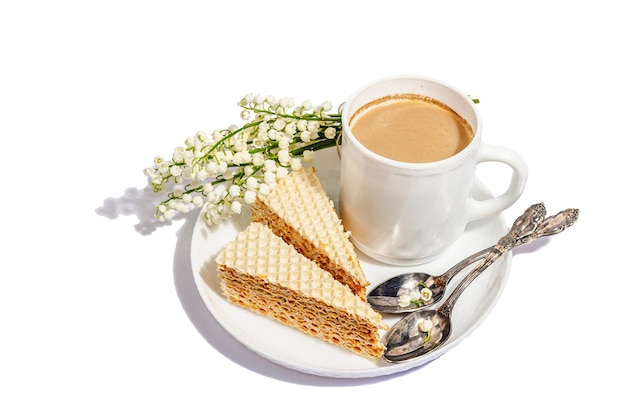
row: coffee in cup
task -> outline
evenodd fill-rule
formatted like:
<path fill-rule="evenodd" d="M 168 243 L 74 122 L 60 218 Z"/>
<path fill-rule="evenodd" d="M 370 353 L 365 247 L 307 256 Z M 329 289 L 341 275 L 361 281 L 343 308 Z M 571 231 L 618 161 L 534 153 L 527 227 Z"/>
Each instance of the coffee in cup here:
<path fill-rule="evenodd" d="M 397 76 L 374 81 L 362 87 L 352 94 L 342 107 L 342 131 L 339 212 L 356 248 L 375 260 L 396 265 L 412 265 L 427 262 L 438 257 L 460 237 L 468 223 L 489 216 L 496 215 L 512 205 L 523 192 L 527 176 L 527 167 L 523 159 L 511 149 L 482 143 L 482 123 L 475 104 L 471 98 L 454 87 L 432 78 L 415 76 Z M 494 197 L 476 199 L 474 192 L 477 186 L 476 171 L 477 164 L 495 162 L 508 165 L 513 172 L 506 192 Z M 421 112 L 438 115 L 419 122 Z M 386 120 L 395 120 L 392 126 Z"/>
<path fill-rule="evenodd" d="M 418 163 L 431 162 L 448 158 L 463 150 L 475 135 L 469 123 L 448 106 L 432 98 L 413 94 L 399 94 L 381 98 L 365 105 L 356 111 L 350 121 L 350 128 L 360 143 L 373 152 L 387 158 L 403 162 Z"/>

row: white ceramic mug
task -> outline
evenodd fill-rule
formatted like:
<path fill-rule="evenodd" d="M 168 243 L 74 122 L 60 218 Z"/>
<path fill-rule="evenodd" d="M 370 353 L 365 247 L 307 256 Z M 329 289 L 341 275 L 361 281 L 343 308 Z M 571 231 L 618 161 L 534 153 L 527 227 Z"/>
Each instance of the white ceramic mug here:
<path fill-rule="evenodd" d="M 468 223 L 500 212 L 511 206 L 523 192 L 528 173 L 524 160 L 515 152 L 507 148 L 481 143 L 482 124 L 475 104 L 467 95 L 444 83 L 430 78 L 414 76 L 397 76 L 374 81 L 360 88 L 342 106 L 342 131 L 340 189 L 340 211 L 346 230 L 350 231 L 354 245 L 367 255 L 382 262 L 398 265 L 420 264 L 434 259 L 459 238 Z M 370 102 L 393 94 L 415 94 L 430 97 L 449 106 L 470 124 L 474 133 L 473 139 L 462 151 L 446 159 L 424 163 L 401 162 L 383 157 L 371 151 L 361 144 L 350 129 L 350 120 L 356 111 Z M 508 188 L 502 195 L 480 201 L 476 200 L 473 195 L 477 163 L 496 162 L 507 164 L 513 171 Z"/>

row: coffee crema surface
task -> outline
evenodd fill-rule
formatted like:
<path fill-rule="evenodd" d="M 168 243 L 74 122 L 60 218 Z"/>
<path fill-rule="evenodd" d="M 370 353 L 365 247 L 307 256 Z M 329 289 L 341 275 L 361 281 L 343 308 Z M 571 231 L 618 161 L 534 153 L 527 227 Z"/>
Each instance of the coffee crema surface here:
<path fill-rule="evenodd" d="M 351 119 L 350 127 L 356 139 L 368 149 L 381 156 L 401 162 L 419 163 L 432 162 L 448 158 L 463 150 L 471 141 L 474 134 L 470 125 L 453 110 L 441 102 L 419 95 L 403 94 L 384 97 L 368 104 L 357 110 Z"/>

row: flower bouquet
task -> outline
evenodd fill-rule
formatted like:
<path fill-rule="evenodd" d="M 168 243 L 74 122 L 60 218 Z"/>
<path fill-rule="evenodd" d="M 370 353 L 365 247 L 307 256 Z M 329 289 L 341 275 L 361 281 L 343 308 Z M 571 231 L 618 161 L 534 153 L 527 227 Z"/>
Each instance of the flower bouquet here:
<path fill-rule="evenodd" d="M 168 221 L 178 213 L 185 213 L 200 207 L 207 224 L 214 224 L 241 212 L 244 205 L 253 203 L 258 195 L 267 195 L 275 186 L 276 180 L 284 177 L 292 170 L 300 170 L 304 161 L 313 161 L 315 151 L 339 145 L 341 133 L 341 114 L 331 112 L 332 104 L 326 100 L 319 106 L 313 106 L 308 99 L 297 107 L 293 99 L 285 98 L 278 100 L 274 97 L 249 94 L 238 102 L 244 126 L 233 126 L 207 134 L 201 131 L 186 139 L 183 146 L 176 147 L 170 159 L 156 157 L 152 166 L 143 170 L 155 192 L 167 192 L 167 197 L 156 207 L 155 216 L 162 221 Z"/>

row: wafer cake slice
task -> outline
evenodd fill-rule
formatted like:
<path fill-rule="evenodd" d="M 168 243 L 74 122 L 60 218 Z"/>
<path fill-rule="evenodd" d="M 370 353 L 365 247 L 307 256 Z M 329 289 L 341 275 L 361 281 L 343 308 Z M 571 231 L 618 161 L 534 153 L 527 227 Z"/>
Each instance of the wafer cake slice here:
<path fill-rule="evenodd" d="M 253 222 L 244 230 L 219 253 L 216 260 L 221 289 L 230 302 L 276 320 L 281 323 L 371 359 L 379 359 L 385 348 L 380 342 L 379 329 L 388 329 L 381 316 L 346 286 L 334 279 L 331 275 L 272 232 L 267 226 Z"/>
<path fill-rule="evenodd" d="M 362 300 L 366 300 L 366 289 L 369 284 L 364 274 L 354 247 L 335 210 L 333 203 L 329 198 L 314 168 L 304 168 L 298 171 L 291 171 L 287 177 L 277 181 L 276 187 L 266 196 L 259 196 L 252 206 L 252 221 L 267 225 L 273 232 L 295 247 L 297 251 L 315 262 L 340 282 L 346 285 Z"/>

